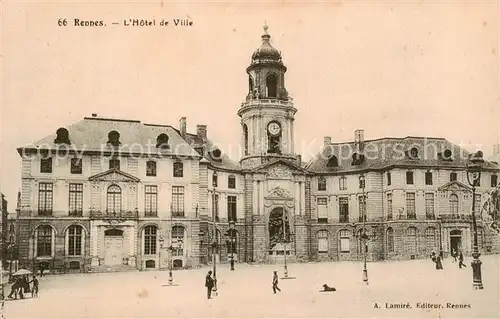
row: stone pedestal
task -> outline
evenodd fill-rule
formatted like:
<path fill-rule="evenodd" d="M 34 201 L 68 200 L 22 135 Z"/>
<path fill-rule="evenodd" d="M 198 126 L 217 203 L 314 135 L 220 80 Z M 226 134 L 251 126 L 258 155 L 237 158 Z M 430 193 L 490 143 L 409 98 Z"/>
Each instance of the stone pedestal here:
<path fill-rule="evenodd" d="M 98 267 L 99 265 L 99 257 L 95 256 L 93 256 L 91 260 L 91 267 Z"/>
<path fill-rule="evenodd" d="M 134 256 L 129 256 L 128 261 L 128 265 L 131 266 L 136 267 L 136 257 Z"/>

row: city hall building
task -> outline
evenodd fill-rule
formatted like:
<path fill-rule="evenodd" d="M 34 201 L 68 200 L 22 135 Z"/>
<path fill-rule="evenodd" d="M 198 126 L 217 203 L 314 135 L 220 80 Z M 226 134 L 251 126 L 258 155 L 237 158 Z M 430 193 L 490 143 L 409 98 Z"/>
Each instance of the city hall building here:
<path fill-rule="evenodd" d="M 266 27 L 261 46 L 254 52 L 248 67 L 248 93 L 237 113 L 241 121 L 242 157 L 235 162 L 210 140 L 205 125 L 198 125 L 195 134 L 186 131 L 186 118 L 182 118 L 176 126 L 143 123 L 139 121 L 101 118 L 94 114 L 74 124 L 54 129 L 54 133 L 18 150 L 22 160 L 22 177 L 17 222 L 20 262 L 29 267 L 34 265 L 59 271 L 80 270 L 156 269 L 170 267 L 193 267 L 210 262 L 214 255 L 222 263 L 232 257 L 238 262 L 274 263 L 282 261 L 285 255 L 294 261 L 328 261 L 359 260 L 363 254 L 362 243 L 363 216 L 368 237 L 368 260 L 384 260 L 426 258 L 433 252 L 457 250 L 472 251 L 471 213 L 473 192 L 466 179 L 467 151 L 442 138 L 406 137 L 365 140 L 363 130 L 357 130 L 351 142 L 335 143 L 325 136 L 323 147 L 311 161 L 304 164 L 294 148 L 294 123 L 299 106 L 295 106 L 286 89 L 285 75 L 287 70 L 280 52 L 271 45 Z M 482 164 L 481 183 L 476 189 L 476 209 L 478 213 L 479 247 L 484 254 L 499 250 L 498 235 L 489 228 L 489 215 L 480 212 L 491 190 L 498 186 L 499 165 L 493 161 Z"/>

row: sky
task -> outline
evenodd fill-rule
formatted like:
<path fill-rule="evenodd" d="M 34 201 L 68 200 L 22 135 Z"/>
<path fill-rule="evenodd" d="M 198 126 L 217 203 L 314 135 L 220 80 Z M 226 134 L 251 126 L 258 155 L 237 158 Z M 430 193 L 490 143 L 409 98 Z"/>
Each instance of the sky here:
<path fill-rule="evenodd" d="M 487 157 L 492 155 L 493 144 L 500 143 L 499 70 L 499 6 L 496 1 L 482 2 L 450 1 L 310 2 L 167 3 L 159 2 L 15 2 L 2 2 L 1 85 L 0 188 L 9 202 L 9 211 L 14 211 L 17 191 L 20 187 L 20 158 L 15 149 L 54 133 L 57 128 L 67 126 L 95 113 L 102 117 L 140 120 L 146 123 L 169 124 L 177 127 L 179 118 L 187 117 L 188 131 L 195 133 L 197 124 L 206 124 L 209 138 L 226 150 L 240 143 L 240 122 L 237 111 L 248 91 L 248 77 L 245 70 L 249 64 L 252 52 L 260 46 L 264 22 L 268 25 L 272 45 L 282 52 L 283 60 L 288 69 L 285 84 L 298 110 L 294 126 L 295 147 L 307 161 L 322 146 L 324 136 L 331 136 L 333 142 L 353 141 L 355 129 L 364 128 L 365 139 L 412 136 L 443 137 L 470 150 L 482 149 Z M 131 18 L 156 20 L 156 27 L 124 27 L 122 22 Z M 162 27 L 158 25 L 162 19 L 171 20 L 177 18 L 193 21 L 192 27 Z M 105 27 L 74 27 L 74 18 L 84 20 L 103 20 Z M 68 26 L 59 26 L 58 21 L 67 18 Z"/>

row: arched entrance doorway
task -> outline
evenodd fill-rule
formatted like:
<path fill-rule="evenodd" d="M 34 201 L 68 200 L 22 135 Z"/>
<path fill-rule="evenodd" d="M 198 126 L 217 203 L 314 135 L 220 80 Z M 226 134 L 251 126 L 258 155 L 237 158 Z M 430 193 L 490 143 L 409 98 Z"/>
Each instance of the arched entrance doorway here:
<path fill-rule="evenodd" d="M 290 223 L 287 215 L 283 207 L 275 207 L 271 212 L 269 216 L 269 251 L 270 255 L 284 255 L 286 250 L 288 255 L 290 254 L 291 248 L 290 244 L 291 240 L 290 232 Z"/>
<path fill-rule="evenodd" d="M 462 231 L 460 230 L 456 230 L 456 229 L 450 231 L 450 251 L 453 251 L 457 252 L 462 249 Z"/>
<path fill-rule="evenodd" d="M 104 232 L 105 255 L 104 258 L 104 263 L 109 266 L 120 265 L 122 264 L 123 254 L 123 230 L 117 229 L 109 229 Z"/>

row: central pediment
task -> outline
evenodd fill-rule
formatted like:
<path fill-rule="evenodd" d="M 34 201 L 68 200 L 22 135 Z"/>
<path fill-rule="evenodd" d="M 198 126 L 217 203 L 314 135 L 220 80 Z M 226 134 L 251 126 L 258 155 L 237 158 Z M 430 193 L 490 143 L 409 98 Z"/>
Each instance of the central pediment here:
<path fill-rule="evenodd" d="M 309 173 L 308 171 L 297 165 L 291 162 L 283 160 L 278 160 L 272 162 L 266 163 L 253 169 L 254 172 L 264 173 L 268 179 L 282 179 L 291 180 L 294 174 L 304 175 Z"/>
<path fill-rule="evenodd" d="M 439 191 L 462 191 L 471 192 L 472 190 L 470 187 L 460 182 L 456 181 L 452 181 L 445 184 L 438 188 Z"/>
<path fill-rule="evenodd" d="M 90 177 L 89 178 L 90 181 L 98 181 L 119 182 L 138 182 L 141 180 L 140 179 L 132 175 L 126 173 L 117 169 L 110 169 L 110 170 L 94 175 Z"/>

